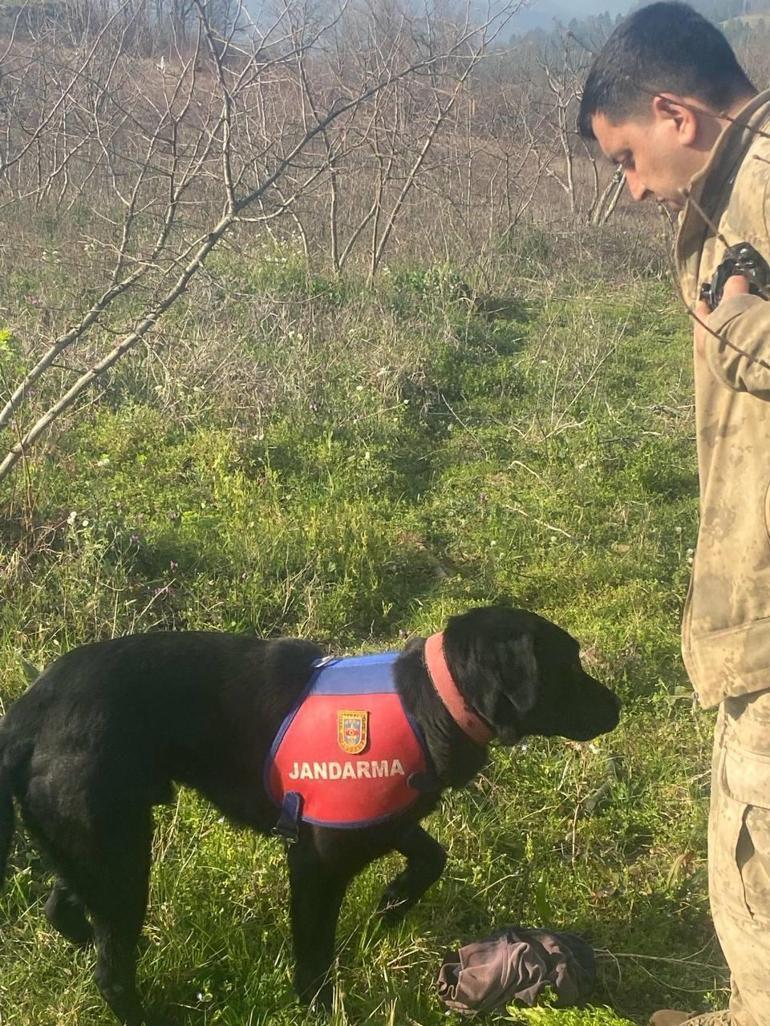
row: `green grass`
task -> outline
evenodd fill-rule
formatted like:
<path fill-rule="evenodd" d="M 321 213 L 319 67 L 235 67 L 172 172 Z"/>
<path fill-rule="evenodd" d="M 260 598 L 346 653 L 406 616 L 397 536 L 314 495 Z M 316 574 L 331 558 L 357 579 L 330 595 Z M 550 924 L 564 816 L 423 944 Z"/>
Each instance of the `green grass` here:
<path fill-rule="evenodd" d="M 7 703 L 25 687 L 22 657 L 40 665 L 77 643 L 136 630 L 203 627 L 313 637 L 340 653 L 396 646 L 410 633 L 434 631 L 453 612 L 502 597 L 550 616 L 582 640 L 587 665 L 622 694 L 626 714 L 616 733 L 586 745 L 531 740 L 512 752 L 496 748 L 488 768 L 466 791 L 448 795 L 427 825 L 449 850 L 448 870 L 404 925 L 387 933 L 372 916 L 379 892 L 399 860 L 378 862 L 352 886 L 340 922 L 339 995 L 333 1022 L 434 1026 L 447 1020 L 433 987 L 443 951 L 510 923 L 576 930 L 595 943 L 600 966 L 594 1009 L 502 1011 L 487 1021 L 569 1026 L 627 1026 L 660 1006 L 703 1007 L 720 1001 L 726 978 L 709 924 L 704 863 L 710 716 L 693 712 L 679 653 L 679 618 L 696 530 L 696 485 L 687 327 L 668 286 L 653 279 L 593 284 L 587 276 L 536 288 L 499 273 L 500 304 L 475 304 L 462 274 L 450 266 L 391 269 L 376 292 L 308 274 L 293 255 L 223 255 L 174 315 L 175 348 L 147 350 L 119 368 L 100 404 L 82 411 L 0 495 L 0 653 L 0 701 Z M 157 858 L 140 973 L 150 1003 L 171 1006 L 171 1021 L 188 1024 L 297 1024 L 313 1021 L 291 999 L 286 877 L 279 842 L 234 831 L 192 794 L 181 792 L 176 808 L 158 812 Z M 4 1026 L 93 1026 L 111 1021 L 90 979 L 92 955 L 74 951 L 49 929 L 41 913 L 48 877 L 21 835 L 0 905 L 0 1019 Z M 22 295 L 9 285 L 2 297 L 12 334 L 0 334 L 0 358 L 18 363 L 24 351 L 12 339 Z M 25 270 L 24 293 L 40 287 Z"/>

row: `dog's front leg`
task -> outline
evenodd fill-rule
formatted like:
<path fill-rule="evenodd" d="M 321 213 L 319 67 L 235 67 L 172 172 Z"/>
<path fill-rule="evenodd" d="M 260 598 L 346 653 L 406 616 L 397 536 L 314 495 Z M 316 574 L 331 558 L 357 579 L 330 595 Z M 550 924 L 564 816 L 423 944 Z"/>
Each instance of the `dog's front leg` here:
<path fill-rule="evenodd" d="M 378 910 L 382 915 L 385 922 L 389 925 L 399 922 L 409 910 L 413 907 L 432 884 L 438 880 L 442 873 L 447 859 L 446 853 L 442 846 L 419 825 L 415 824 L 405 832 L 396 845 L 397 850 L 407 859 L 407 866 L 386 888 L 380 900 Z"/>
<path fill-rule="evenodd" d="M 329 1009 L 332 1004 L 333 987 L 330 974 L 333 961 L 337 921 L 342 900 L 354 871 L 324 860 L 309 841 L 295 844 L 288 848 L 291 894 L 291 917 L 295 962 L 295 988 L 301 1000 Z"/>

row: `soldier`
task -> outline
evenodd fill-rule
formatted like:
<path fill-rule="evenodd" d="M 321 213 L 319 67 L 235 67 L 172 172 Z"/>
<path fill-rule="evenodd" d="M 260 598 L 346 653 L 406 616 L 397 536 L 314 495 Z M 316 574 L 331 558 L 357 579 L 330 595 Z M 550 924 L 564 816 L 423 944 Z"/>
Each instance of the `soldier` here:
<path fill-rule="evenodd" d="M 746 241 L 770 260 L 770 91 L 758 94 L 720 31 L 686 5 L 662 1 L 635 11 L 617 27 L 591 66 L 581 102 L 578 129 L 623 170 L 629 192 L 637 201 L 649 198 L 680 212 L 676 251 L 677 270 L 683 297 L 693 318 L 696 427 L 700 488 L 700 526 L 683 626 L 683 656 L 702 707 L 718 709 L 713 761 L 709 843 L 709 893 L 716 930 L 731 972 L 730 1010 L 695 1016 L 666 1009 L 652 1016 L 654 1026 L 768 1026 L 770 1022 L 770 547 L 770 305 L 762 294 L 751 294 L 746 276 L 730 276 L 714 310 L 699 300 L 700 284 L 710 281 L 727 248 Z"/>

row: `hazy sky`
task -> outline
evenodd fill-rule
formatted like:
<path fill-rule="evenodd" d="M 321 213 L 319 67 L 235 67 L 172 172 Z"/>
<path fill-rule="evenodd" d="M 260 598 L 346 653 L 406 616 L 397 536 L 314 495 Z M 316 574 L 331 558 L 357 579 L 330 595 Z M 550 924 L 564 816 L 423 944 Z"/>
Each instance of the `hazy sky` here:
<path fill-rule="evenodd" d="M 537 27 L 552 28 L 555 20 L 565 23 L 574 17 L 580 18 L 587 15 L 608 11 L 613 14 L 622 13 L 630 9 L 633 0 L 527 0 L 525 6 L 516 15 L 514 21 L 515 31 L 521 32 Z"/>

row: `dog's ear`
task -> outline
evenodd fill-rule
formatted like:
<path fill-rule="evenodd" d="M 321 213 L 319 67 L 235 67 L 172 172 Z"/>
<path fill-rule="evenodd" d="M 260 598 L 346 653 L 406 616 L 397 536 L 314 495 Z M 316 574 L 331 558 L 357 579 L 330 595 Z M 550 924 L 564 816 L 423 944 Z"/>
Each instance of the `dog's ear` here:
<path fill-rule="evenodd" d="M 500 739 L 504 744 L 514 744 L 522 736 L 521 721 L 537 702 L 539 686 L 539 677 L 533 637 L 530 633 L 523 633 L 515 637 L 494 643 L 494 654 L 497 672 L 498 688 L 494 698 L 493 724 Z"/>

